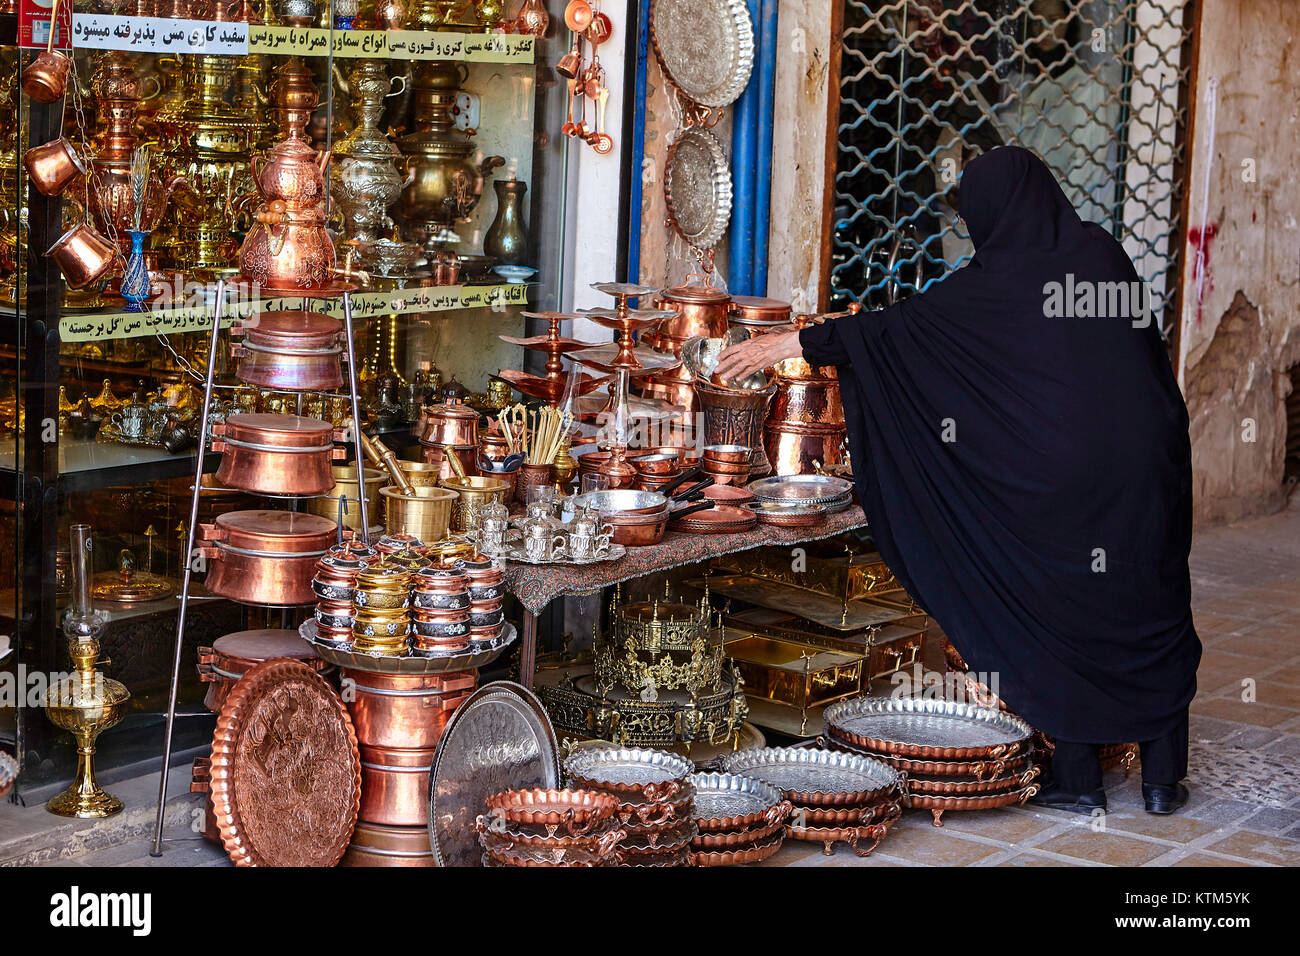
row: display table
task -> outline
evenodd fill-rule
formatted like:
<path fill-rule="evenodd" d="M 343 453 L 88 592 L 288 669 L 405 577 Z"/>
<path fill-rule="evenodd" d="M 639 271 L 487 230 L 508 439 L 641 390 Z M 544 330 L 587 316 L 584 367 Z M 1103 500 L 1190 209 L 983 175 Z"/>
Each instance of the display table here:
<path fill-rule="evenodd" d="M 826 538 L 868 525 L 861 506 L 853 505 L 844 511 L 830 516 L 823 524 L 810 528 L 783 528 L 761 524 L 749 531 L 735 534 L 698 534 L 669 532 L 660 544 L 629 549 L 627 555 L 616 561 L 584 565 L 535 565 L 509 561 L 505 574 L 505 588 L 523 604 L 520 669 L 521 682 L 531 689 L 536 658 L 537 615 L 557 596 L 592 592 L 614 584 L 733 553 L 771 545 L 794 545 Z"/>

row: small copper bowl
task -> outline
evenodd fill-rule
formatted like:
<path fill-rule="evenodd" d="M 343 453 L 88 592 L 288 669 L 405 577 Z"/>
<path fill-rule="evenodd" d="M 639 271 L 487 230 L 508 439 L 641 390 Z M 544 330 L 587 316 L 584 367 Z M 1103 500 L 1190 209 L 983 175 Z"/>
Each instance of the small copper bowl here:
<path fill-rule="evenodd" d="M 703 458 L 706 465 L 710 462 L 717 462 L 741 464 L 751 464 L 753 453 L 753 449 L 747 446 L 737 445 L 711 445 L 703 448 Z"/>
<path fill-rule="evenodd" d="M 487 798 L 488 817 L 504 818 L 508 823 L 545 826 L 556 826 L 573 836 L 583 835 L 611 818 L 618 809 L 619 801 L 616 795 L 588 790 L 529 789 L 499 792 Z"/>
<path fill-rule="evenodd" d="M 679 457 L 676 453 L 657 453 L 635 456 L 627 459 L 636 469 L 639 474 L 645 476 L 672 476 L 680 470 Z"/>
<path fill-rule="evenodd" d="M 738 462 L 718 461 L 705 459 L 703 466 L 704 473 L 708 475 L 748 475 L 752 467 L 749 462 Z"/>

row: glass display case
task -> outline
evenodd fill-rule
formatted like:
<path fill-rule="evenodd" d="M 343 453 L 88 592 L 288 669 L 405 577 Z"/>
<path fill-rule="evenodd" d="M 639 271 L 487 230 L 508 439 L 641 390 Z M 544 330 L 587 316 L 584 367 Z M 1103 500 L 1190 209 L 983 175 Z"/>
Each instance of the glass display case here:
<path fill-rule="evenodd" d="M 4 312 L 0 406 L 0 633 L 9 638 L 0 652 L 0 744 L 18 751 L 27 792 L 68 781 L 77 761 L 71 737 L 50 725 L 39 704 L 39 687 L 71 666 L 58 624 L 66 603 L 69 525 L 88 523 L 95 533 L 93 602 L 107 616 L 101 668 L 132 693 L 127 718 L 99 739 L 100 772 L 160 754 L 181 576 L 189 561 L 195 584 L 185 621 L 175 755 L 210 743 L 215 717 L 204 708 L 196 650 L 232 630 L 296 626 L 304 609 L 242 605 L 204 592 L 204 557 L 185 548 L 217 283 L 227 279 L 213 378 L 214 420 L 238 412 L 294 414 L 344 427 L 350 414 L 345 388 L 287 392 L 237 383 L 238 326 L 253 316 L 316 308 L 336 316 L 340 303 L 293 292 L 308 274 L 367 276 L 351 298 L 362 422 L 401 457 L 420 458 L 415 422 L 423 405 L 448 391 L 484 414 L 515 400 L 500 369 L 539 371 L 546 358 L 500 340 L 545 332 L 521 313 L 559 308 L 567 139 L 546 134 L 565 122 L 564 88 L 548 64 L 564 52 L 524 17 L 509 22 L 495 3 L 275 0 L 269 4 L 166 0 L 78 3 L 48 53 L 32 44 L 31 26 L 0 12 L 0 308 Z M 221 487 L 214 477 L 220 454 L 203 454 L 199 523 L 233 509 L 316 510 L 304 498 L 257 498 Z M 61 48 L 69 66 L 60 91 L 39 88 L 36 73 Z M 294 190 L 309 189 L 292 154 L 317 170 L 325 190 L 304 204 Z M 60 86 L 57 69 L 43 79 Z"/>

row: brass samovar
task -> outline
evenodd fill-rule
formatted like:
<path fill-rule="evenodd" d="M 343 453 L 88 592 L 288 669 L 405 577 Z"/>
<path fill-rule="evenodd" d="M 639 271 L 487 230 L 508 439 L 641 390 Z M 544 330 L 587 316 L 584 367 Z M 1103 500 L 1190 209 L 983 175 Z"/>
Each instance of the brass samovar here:
<path fill-rule="evenodd" d="M 485 178 L 506 162 L 502 156 L 490 156 L 477 163 L 473 159 L 476 149 L 470 136 L 456 129 L 453 109 L 463 81 L 461 63 L 445 61 L 421 63 L 416 71 L 413 91 L 415 131 L 402 137 L 398 144 L 407 161 L 407 170 L 413 174 L 397 205 L 397 212 L 404 225 L 403 238 L 424 243 L 429 252 L 460 241 L 453 227 L 455 223 L 466 220 L 479 200 Z"/>
<path fill-rule="evenodd" d="M 85 524 L 73 524 L 71 528 L 71 555 L 72 587 L 71 604 L 62 624 L 75 672 L 53 684 L 46 698 L 45 707 L 48 718 L 57 726 L 72 733 L 77 740 L 78 760 L 76 775 L 69 788 L 48 801 L 47 810 L 58 815 L 88 819 L 108 817 L 123 810 L 122 802 L 102 789 L 95 780 L 93 762 L 98 734 L 122 721 L 131 694 L 124 685 L 96 670 L 100 649 L 100 637 L 107 619 L 93 609 L 90 590 L 91 528 Z"/>
<path fill-rule="evenodd" d="M 343 89 L 353 97 L 358 125 L 335 146 L 331 175 L 330 190 L 344 218 L 345 234 L 342 241 L 355 240 L 362 245 L 372 243 L 390 233 L 394 225 L 387 211 L 401 194 L 405 179 L 395 164 L 402 159 L 402 153 L 378 125 L 383 112 L 385 98 L 401 91 L 392 89 L 393 81 L 404 77 L 388 77 L 386 62 L 379 60 L 358 60 L 349 73 Z"/>

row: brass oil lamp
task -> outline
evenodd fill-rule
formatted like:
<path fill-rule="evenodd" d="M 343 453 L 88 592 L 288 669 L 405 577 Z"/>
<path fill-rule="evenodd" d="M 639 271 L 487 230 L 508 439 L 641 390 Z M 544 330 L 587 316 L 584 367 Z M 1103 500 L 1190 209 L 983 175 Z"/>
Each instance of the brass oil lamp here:
<path fill-rule="evenodd" d="M 426 62 L 417 68 L 413 91 L 415 131 L 402 137 L 398 144 L 405 157 L 411 178 L 401 194 L 397 209 L 399 216 L 409 228 L 402 231 L 406 238 L 423 242 L 430 251 L 459 242 L 453 224 L 467 219 L 479 200 L 485 178 L 506 162 L 502 156 L 490 156 L 475 164 L 473 157 L 476 151 L 470 136 L 455 127 L 453 108 L 461 89 L 463 64 L 454 62 Z"/>
<path fill-rule="evenodd" d="M 384 99 L 401 91 L 392 89 L 395 80 L 405 81 L 404 77 L 388 77 L 386 62 L 378 60 L 358 60 L 349 73 L 346 82 L 340 79 L 344 89 L 353 99 L 359 124 L 335 146 L 330 188 L 344 218 L 345 232 L 342 241 L 355 240 L 364 246 L 375 242 L 392 231 L 393 224 L 386 210 L 400 197 L 405 181 L 396 164 L 402 153 L 378 125 L 384 110 Z M 358 253 L 366 260 L 366 251 L 363 247 Z"/>
<path fill-rule="evenodd" d="M 45 707 L 48 718 L 57 726 L 72 733 L 78 743 L 78 765 L 73 784 L 46 804 L 50 812 L 63 816 L 89 819 L 109 817 L 123 810 L 122 802 L 101 788 L 95 780 L 93 762 L 98 734 L 122 721 L 131 694 L 122 683 L 106 677 L 95 666 L 99 663 L 100 637 L 107 620 L 92 607 L 90 593 L 90 561 L 92 542 L 90 525 L 74 524 L 71 528 L 72 601 L 63 626 L 75 672 L 54 685 L 47 695 Z"/>

